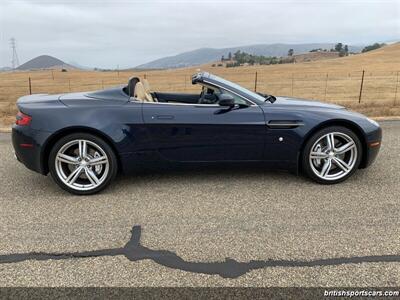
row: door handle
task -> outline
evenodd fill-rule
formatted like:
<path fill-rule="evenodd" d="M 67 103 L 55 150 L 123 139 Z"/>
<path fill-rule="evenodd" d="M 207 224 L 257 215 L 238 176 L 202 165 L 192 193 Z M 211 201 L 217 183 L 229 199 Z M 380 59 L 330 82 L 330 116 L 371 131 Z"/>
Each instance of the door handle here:
<path fill-rule="evenodd" d="M 152 119 L 156 119 L 155 118 L 159 120 L 173 120 L 175 117 L 172 115 L 158 115 L 156 116 L 152 116 Z"/>

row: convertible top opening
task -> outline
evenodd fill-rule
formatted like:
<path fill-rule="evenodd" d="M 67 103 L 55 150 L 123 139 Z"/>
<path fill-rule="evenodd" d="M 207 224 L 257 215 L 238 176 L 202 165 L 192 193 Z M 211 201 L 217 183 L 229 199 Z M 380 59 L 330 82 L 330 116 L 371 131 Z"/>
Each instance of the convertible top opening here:
<path fill-rule="evenodd" d="M 225 95 L 221 98 L 227 98 L 226 94 L 233 98 L 234 104 L 242 106 L 260 104 L 266 101 L 273 103 L 276 99 L 274 96 L 266 94 L 253 92 L 234 83 L 206 72 L 199 72 L 192 75 L 192 84 L 199 84 L 201 90 L 197 94 L 191 93 L 183 93 L 159 92 L 152 90 L 147 79 L 143 78 L 135 77 L 130 78 L 127 86 L 123 88 L 124 92 L 130 97 L 140 101 L 150 102 L 171 103 L 186 103 L 209 104 L 220 104 L 221 96 Z"/>

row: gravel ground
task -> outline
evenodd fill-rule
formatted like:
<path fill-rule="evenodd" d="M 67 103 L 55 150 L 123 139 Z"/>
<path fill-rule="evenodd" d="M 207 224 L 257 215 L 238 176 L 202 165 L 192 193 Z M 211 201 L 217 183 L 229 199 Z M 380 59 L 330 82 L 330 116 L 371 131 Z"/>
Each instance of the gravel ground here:
<path fill-rule="evenodd" d="M 58 188 L 50 177 L 45 177 L 28 170 L 14 159 L 9 134 L 0 134 L 1 179 L 0 196 L 0 261 L 15 258 L 10 254 L 38 252 L 65 254 L 73 252 L 82 253 L 94 250 L 121 248 L 130 240 L 132 226 L 141 226 L 140 245 L 135 249 L 144 255 L 136 257 L 99 255 L 87 258 L 77 257 L 76 253 L 68 257 L 52 257 L 43 261 L 29 260 L 0 264 L 0 286 L 400 286 L 400 178 L 400 122 L 382 122 L 384 137 L 380 155 L 375 163 L 368 169 L 360 170 L 346 182 L 332 186 L 317 185 L 304 178 L 285 173 L 245 168 L 221 168 L 184 171 L 176 171 L 120 177 L 102 194 L 85 197 L 72 196 Z M 256 268 L 250 261 L 260 261 L 265 264 Z M 166 253 L 171 261 L 158 258 Z M 294 262 L 306 262 L 302 265 L 292 266 Z M 369 263 L 367 257 L 374 257 Z"/>

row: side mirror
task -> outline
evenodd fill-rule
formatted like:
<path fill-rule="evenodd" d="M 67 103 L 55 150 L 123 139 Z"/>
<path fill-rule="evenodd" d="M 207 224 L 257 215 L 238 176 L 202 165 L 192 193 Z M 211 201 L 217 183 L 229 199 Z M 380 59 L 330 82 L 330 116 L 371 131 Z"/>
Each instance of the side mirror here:
<path fill-rule="evenodd" d="M 220 106 L 231 107 L 231 108 L 235 106 L 235 102 L 234 97 L 228 94 L 223 94 L 219 96 L 219 101 L 218 103 Z"/>

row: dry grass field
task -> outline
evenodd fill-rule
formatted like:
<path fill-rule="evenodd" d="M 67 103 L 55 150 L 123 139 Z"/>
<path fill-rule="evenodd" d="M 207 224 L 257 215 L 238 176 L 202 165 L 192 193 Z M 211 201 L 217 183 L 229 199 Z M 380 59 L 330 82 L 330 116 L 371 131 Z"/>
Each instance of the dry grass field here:
<path fill-rule="evenodd" d="M 340 104 L 373 117 L 382 116 L 400 116 L 400 85 L 399 81 L 400 61 L 400 42 L 371 52 L 346 57 L 327 60 L 300 63 L 264 66 L 246 66 L 233 68 L 215 67 L 208 65 L 200 66 L 201 70 L 209 71 L 215 74 L 236 82 L 250 89 L 255 90 L 255 78 L 257 72 L 257 91 L 278 95 L 307 98 Z M 58 70 L 48 70 L 29 72 L 6 72 L 0 73 L 0 121 L 5 127 L 13 122 L 16 111 L 15 103 L 19 96 L 29 94 L 29 77 L 31 81 L 31 93 L 58 93 L 95 90 L 126 83 L 130 76 L 146 76 L 155 91 L 197 91 L 198 87 L 190 85 L 191 75 L 197 71 L 199 67 L 188 68 L 134 72 L 132 71 L 108 72 L 92 71 L 74 71 L 62 72 Z M 362 71 L 365 70 L 363 90 L 360 104 L 359 99 Z"/>

